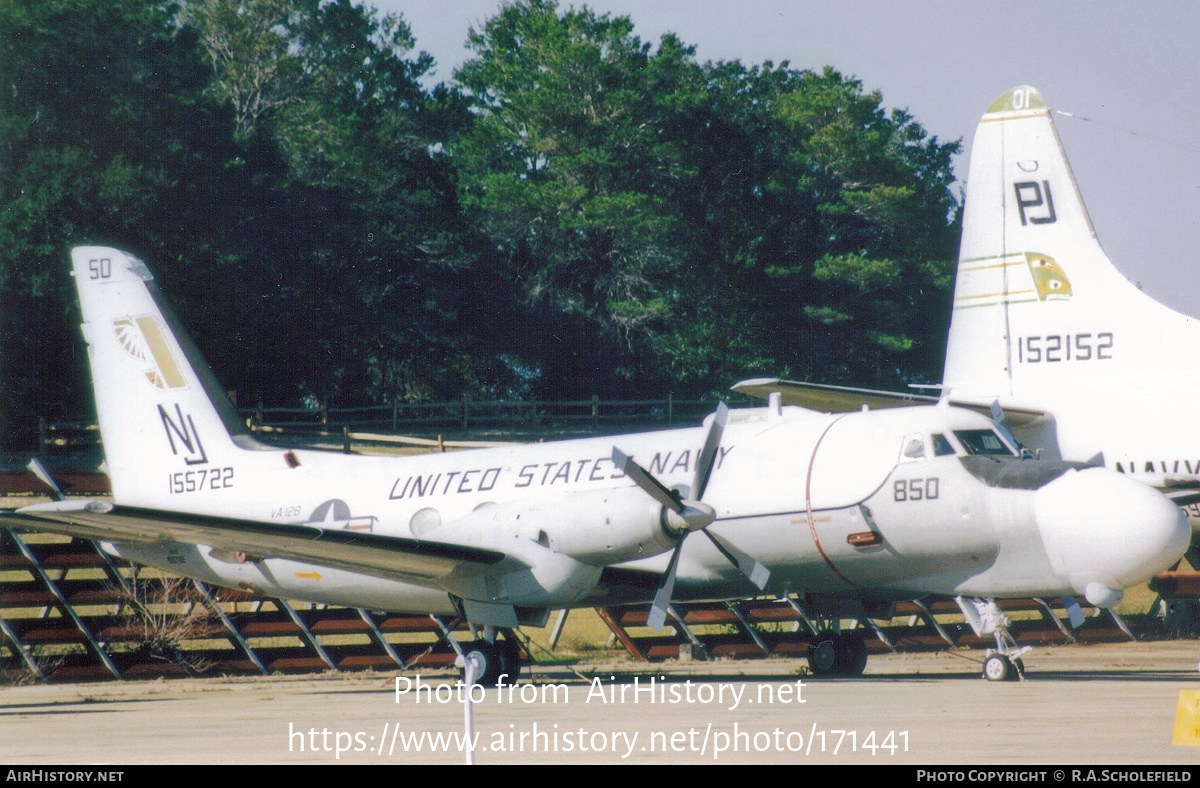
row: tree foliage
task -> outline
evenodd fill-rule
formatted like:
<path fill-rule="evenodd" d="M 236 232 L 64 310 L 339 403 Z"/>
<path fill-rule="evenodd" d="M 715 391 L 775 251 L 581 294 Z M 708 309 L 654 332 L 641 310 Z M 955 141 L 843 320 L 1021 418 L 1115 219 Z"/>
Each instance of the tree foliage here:
<path fill-rule="evenodd" d="M 677 36 L 641 41 L 631 19 L 539 0 L 508 2 L 468 37 L 472 54 L 448 84 L 430 85 L 431 57 L 420 52 L 404 20 L 346 0 L 0 0 L 0 285 L 6 430 L 81 411 L 86 385 L 65 262 L 71 245 L 111 242 L 146 258 L 222 380 L 244 403 L 449 397 L 695 394 L 721 390 L 740 377 L 770 374 L 863 385 L 889 385 L 937 374 L 948 311 L 949 266 L 957 239 L 950 159 L 958 145 L 931 139 L 907 111 L 884 109 L 882 97 L 832 69 L 814 73 L 771 63 L 703 62 Z"/>
<path fill-rule="evenodd" d="M 65 274 L 65 255 L 71 245 L 117 238 L 152 258 L 171 255 L 167 232 L 186 231 L 192 212 L 175 210 L 190 188 L 205 180 L 196 173 L 209 149 L 213 118 L 192 100 L 203 79 L 189 36 L 179 34 L 169 7 L 133 2 L 35 2 L 0 0 L 0 289 L 3 320 L 0 359 L 5 397 L 0 427 L 6 435 L 26 436 L 36 427 L 36 416 L 62 417 L 72 408 L 78 412 L 85 373 L 77 358 L 78 330 L 67 321 L 74 297 Z"/>
<path fill-rule="evenodd" d="M 558 15 L 552 2 L 508 5 L 480 31 L 472 31 L 468 42 L 478 55 L 459 69 L 455 78 L 472 97 L 476 121 L 454 148 L 461 203 L 491 240 L 491 252 L 482 264 L 499 270 L 519 288 L 512 296 L 533 321 L 509 321 L 516 326 L 533 325 L 542 337 L 514 336 L 514 348 L 545 372 L 544 384 L 552 393 L 577 394 L 604 390 L 631 373 L 630 360 L 655 349 L 656 340 L 674 312 L 670 290 L 680 267 L 676 206 L 667 198 L 681 166 L 673 142 L 663 138 L 654 99 L 646 93 L 648 78 L 681 53 L 652 50 L 633 34 L 630 19 L 599 16 L 585 8 Z"/>
<path fill-rule="evenodd" d="M 747 67 L 738 62 L 698 63 L 691 48 L 669 35 L 655 47 L 634 36 L 632 21 L 580 8 L 561 12 L 552 0 L 528 0 L 507 5 L 468 39 L 475 54 L 455 75 L 472 98 L 477 120 L 456 147 L 460 202 L 494 242 L 489 264 L 521 285 L 520 299 L 554 343 L 522 349 L 539 367 L 550 371 L 561 394 L 610 389 L 638 392 L 654 387 L 711 391 L 749 373 L 794 374 L 881 385 L 929 373 L 941 357 L 937 340 L 953 245 L 950 158 L 959 146 L 932 140 L 905 111 L 886 112 L 881 97 L 831 69 L 816 73 L 773 66 Z"/>

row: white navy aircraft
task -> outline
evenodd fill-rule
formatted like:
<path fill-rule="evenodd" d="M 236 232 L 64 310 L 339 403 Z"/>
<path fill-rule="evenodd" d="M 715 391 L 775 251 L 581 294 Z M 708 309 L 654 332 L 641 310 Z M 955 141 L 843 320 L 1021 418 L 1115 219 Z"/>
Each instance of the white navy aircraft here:
<path fill-rule="evenodd" d="M 651 625 L 662 627 L 672 599 L 705 600 L 806 593 L 880 617 L 894 601 L 938 593 L 956 596 L 967 613 L 992 622 L 998 650 L 989 656 L 985 673 L 994 679 L 1015 673 L 1017 650 L 997 614 L 995 597 L 1083 596 L 1096 605 L 1116 605 L 1124 590 L 1176 563 L 1188 544 L 1189 528 L 1180 510 L 1154 489 L 1102 467 L 1020 457 L 1013 442 L 985 416 L 946 404 L 832 415 L 770 401 L 766 408 L 718 412 L 699 428 L 404 457 L 361 456 L 267 446 L 254 439 L 171 312 L 143 262 L 113 248 L 83 247 L 71 251 L 113 501 L 58 500 L 9 512 L 0 521 L 96 539 L 115 555 L 200 580 L 284 597 L 380 610 L 459 615 L 483 629 L 484 637 L 469 647 L 487 682 L 519 671 L 517 653 L 494 630 L 526 623 L 543 624 L 552 609 L 652 601 Z M 861 637 L 829 633 L 819 636 L 809 657 L 817 673 L 861 673 L 867 657 Z"/>
<path fill-rule="evenodd" d="M 1200 369 L 1191 352 L 1200 345 L 1200 320 L 1176 312 L 1145 295 L 1114 267 L 1099 244 L 1056 131 L 1050 109 L 1037 89 L 1023 85 L 1000 96 L 983 115 L 973 141 L 965 198 L 964 221 L 941 395 L 953 404 L 1003 416 L 1004 423 L 1024 446 L 1046 458 L 1091 461 L 1163 490 L 1190 515 L 1193 526 L 1200 529 Z M 864 402 L 876 407 L 934 401 L 936 397 L 868 391 L 772 380 L 751 380 L 733 388 L 753 393 L 783 392 L 784 401 L 832 410 L 856 409 Z"/>

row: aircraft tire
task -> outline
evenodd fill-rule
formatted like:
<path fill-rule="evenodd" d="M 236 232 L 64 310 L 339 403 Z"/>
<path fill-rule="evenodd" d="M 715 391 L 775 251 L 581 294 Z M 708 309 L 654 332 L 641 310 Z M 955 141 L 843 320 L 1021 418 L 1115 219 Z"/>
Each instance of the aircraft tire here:
<path fill-rule="evenodd" d="M 497 642 L 496 646 L 499 651 L 503 666 L 503 683 L 514 684 L 518 682 L 523 666 L 521 655 L 521 648 L 519 642 L 514 639 L 505 639 Z"/>
<path fill-rule="evenodd" d="M 814 676 L 828 676 L 837 675 L 840 671 L 839 650 L 837 646 L 838 636 L 831 630 L 821 630 L 809 644 L 808 655 L 809 668 Z"/>
<path fill-rule="evenodd" d="M 990 681 L 1005 681 L 1012 680 L 1016 673 L 1016 669 L 1011 661 L 1005 655 L 996 653 L 988 656 L 984 663 L 983 670 L 983 677 Z"/>
<path fill-rule="evenodd" d="M 837 634 L 835 641 L 835 648 L 837 655 L 837 671 L 839 675 L 852 676 L 860 676 L 864 672 L 868 659 L 868 653 L 862 635 L 856 632 Z"/>
<path fill-rule="evenodd" d="M 484 686 L 494 686 L 498 684 L 501 678 L 507 671 L 503 654 L 501 647 L 478 639 L 465 648 L 463 654 L 468 660 L 475 654 L 480 664 L 480 671 L 475 677 L 475 683 Z"/>
<path fill-rule="evenodd" d="M 1018 658 L 1012 661 L 1014 669 L 1010 679 L 1014 681 L 1020 680 L 1024 676 L 1025 668 L 1021 658 Z"/>

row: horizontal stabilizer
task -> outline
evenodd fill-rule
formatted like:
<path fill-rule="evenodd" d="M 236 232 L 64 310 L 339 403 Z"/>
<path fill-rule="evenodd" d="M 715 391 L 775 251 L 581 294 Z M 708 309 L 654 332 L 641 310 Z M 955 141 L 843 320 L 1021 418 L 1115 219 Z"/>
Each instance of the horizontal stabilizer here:
<path fill-rule="evenodd" d="M 900 393 L 784 380 L 776 378 L 758 378 L 742 381 L 733 385 L 731 390 L 766 399 L 771 393 L 779 392 L 783 403 L 826 413 L 858 411 L 864 404 L 873 409 L 879 409 L 924 404 L 936 404 L 938 397 L 908 393 Z"/>
<path fill-rule="evenodd" d="M 772 393 L 779 392 L 783 403 L 828 413 L 859 411 L 865 405 L 871 409 L 877 409 L 934 404 L 939 401 L 937 397 L 919 394 L 874 390 L 764 378 L 745 380 L 732 386 L 732 390 L 767 399 Z M 1004 416 L 1014 429 L 1025 428 L 1049 416 L 1048 412 L 1034 408 L 1000 405 Z M 973 410 L 991 419 L 993 401 L 959 399 L 952 396 L 947 400 L 947 405 Z"/>

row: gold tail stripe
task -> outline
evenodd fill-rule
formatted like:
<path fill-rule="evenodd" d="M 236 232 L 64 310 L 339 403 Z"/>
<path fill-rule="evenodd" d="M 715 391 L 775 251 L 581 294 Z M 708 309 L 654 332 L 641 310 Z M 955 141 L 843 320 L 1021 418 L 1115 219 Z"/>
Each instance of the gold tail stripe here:
<path fill-rule="evenodd" d="M 185 388 L 185 380 L 169 348 L 158 321 L 152 316 L 137 317 L 137 323 L 145 338 L 158 369 L 161 374 L 162 387 L 168 389 Z"/>

